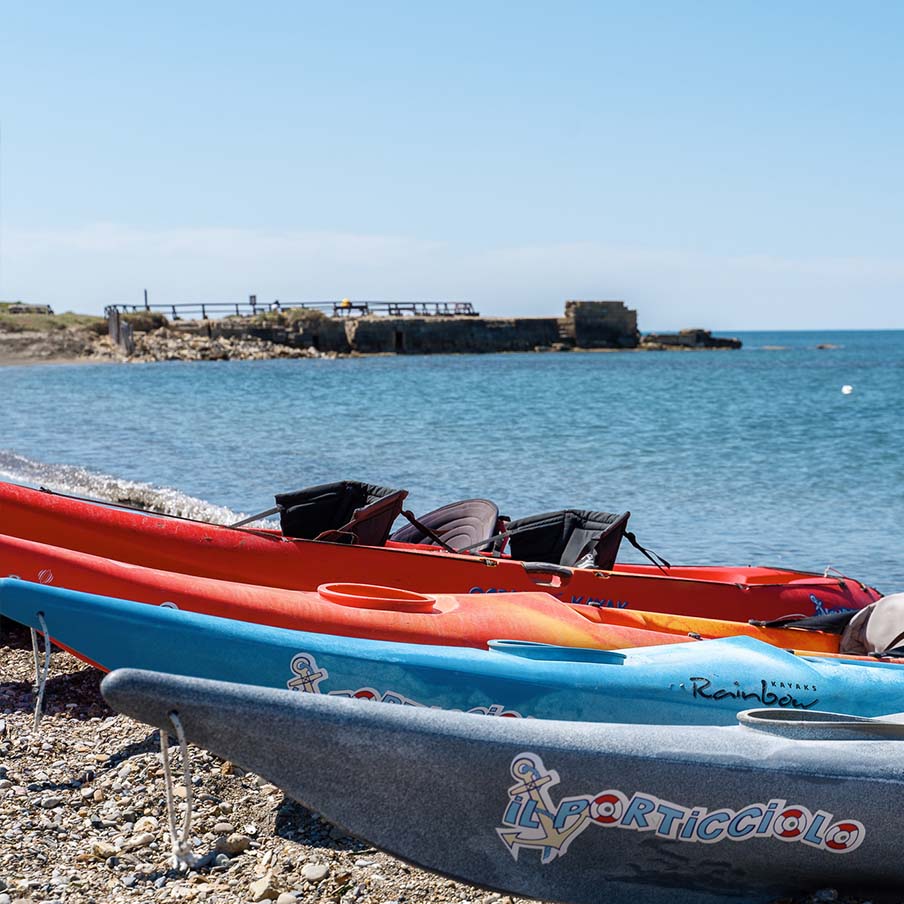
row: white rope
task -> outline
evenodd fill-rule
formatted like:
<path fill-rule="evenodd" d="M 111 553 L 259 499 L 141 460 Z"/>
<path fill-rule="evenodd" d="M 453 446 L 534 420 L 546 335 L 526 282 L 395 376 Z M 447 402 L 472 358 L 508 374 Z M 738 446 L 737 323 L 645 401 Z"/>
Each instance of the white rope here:
<path fill-rule="evenodd" d="M 182 759 L 184 785 L 186 794 L 185 799 L 186 806 L 181 836 L 177 835 L 174 793 L 169 757 L 168 732 L 161 730 L 160 737 L 166 796 L 167 812 L 172 849 L 172 864 L 175 869 L 188 869 L 196 864 L 197 858 L 193 852 L 190 837 L 192 808 L 190 764 L 184 731 L 177 712 L 169 712 L 169 717 L 176 731 Z"/>
<path fill-rule="evenodd" d="M 37 617 L 44 639 L 44 661 L 42 669 L 36 631 L 33 627 L 31 633 L 32 646 L 35 668 L 35 686 L 36 698 L 33 722 L 33 730 L 37 732 L 42 717 L 43 701 L 45 693 L 46 682 L 49 675 L 51 660 L 51 644 L 46 623 L 42 612 L 38 612 Z"/>

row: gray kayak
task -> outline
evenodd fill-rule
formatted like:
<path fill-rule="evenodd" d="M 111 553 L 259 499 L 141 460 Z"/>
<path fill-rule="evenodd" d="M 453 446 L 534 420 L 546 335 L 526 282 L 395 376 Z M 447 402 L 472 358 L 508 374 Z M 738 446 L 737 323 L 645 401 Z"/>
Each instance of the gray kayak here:
<path fill-rule="evenodd" d="M 645 902 L 667 904 L 768 900 L 829 886 L 882 900 L 904 890 L 900 821 L 904 796 L 904 726 L 897 717 L 881 720 L 825 714 L 759 710 L 740 713 L 738 726 L 658 726 L 503 719 L 119 669 L 105 678 L 101 690 L 113 709 L 171 732 L 170 712 L 177 712 L 188 740 L 267 778 L 295 799 L 372 844 L 417 865 L 489 889 L 572 904 Z"/>

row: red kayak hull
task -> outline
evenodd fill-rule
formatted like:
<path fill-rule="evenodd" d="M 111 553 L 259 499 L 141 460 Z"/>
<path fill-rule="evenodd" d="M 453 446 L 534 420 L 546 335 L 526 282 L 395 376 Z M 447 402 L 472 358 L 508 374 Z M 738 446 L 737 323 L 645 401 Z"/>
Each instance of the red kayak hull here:
<path fill-rule="evenodd" d="M 556 568 L 546 572 L 534 572 L 522 562 L 505 558 L 451 554 L 432 547 L 401 546 L 368 547 L 289 539 L 272 532 L 237 529 L 119 509 L 0 482 L 0 530 L 7 535 L 160 570 L 235 582 L 297 590 L 314 590 L 322 584 L 339 581 L 397 587 L 424 593 L 491 593 L 545 591 L 567 603 L 660 612 L 739 621 L 776 618 L 790 614 L 814 615 L 835 610 L 862 608 L 882 595 L 854 579 L 759 567 L 673 566 L 665 574 L 652 565 L 619 564 L 613 571 Z"/>
<path fill-rule="evenodd" d="M 809 651 L 830 654 L 840 651 L 838 634 L 759 627 L 744 623 L 624 609 L 563 604 L 545 592 L 478 594 L 424 594 L 392 588 L 347 583 L 322 585 L 316 592 L 258 586 L 157 570 L 0 534 L 0 575 L 89 593 L 303 631 L 412 643 L 483 647 L 492 639 L 509 639 L 578 647 L 618 649 L 689 641 L 689 637 L 707 638 L 746 635 L 780 647 L 801 646 Z"/>

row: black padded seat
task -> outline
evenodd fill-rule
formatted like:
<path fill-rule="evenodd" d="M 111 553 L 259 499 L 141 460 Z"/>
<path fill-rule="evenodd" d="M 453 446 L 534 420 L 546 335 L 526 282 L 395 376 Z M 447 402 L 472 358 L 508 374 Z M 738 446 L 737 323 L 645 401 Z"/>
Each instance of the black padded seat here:
<path fill-rule="evenodd" d="M 282 532 L 286 537 L 375 546 L 384 546 L 394 522 L 401 512 L 408 491 L 347 480 L 312 487 L 276 496 Z"/>
<path fill-rule="evenodd" d="M 473 546 L 473 551 L 488 550 L 491 546 L 490 540 L 497 532 L 499 521 L 499 509 L 493 502 L 485 499 L 470 499 L 448 504 L 421 516 L 417 520 L 455 550 Z M 436 541 L 414 524 L 408 524 L 392 534 L 390 539 L 399 542 L 428 545 L 438 545 Z M 482 546 L 477 545 L 485 540 L 489 541 Z"/>
<path fill-rule="evenodd" d="M 510 533 L 509 550 L 513 559 L 559 564 L 570 567 L 594 567 L 610 571 L 614 566 L 622 538 L 625 534 L 630 512 L 618 514 L 585 510 L 564 510 L 532 516 L 508 523 L 506 530 Z"/>

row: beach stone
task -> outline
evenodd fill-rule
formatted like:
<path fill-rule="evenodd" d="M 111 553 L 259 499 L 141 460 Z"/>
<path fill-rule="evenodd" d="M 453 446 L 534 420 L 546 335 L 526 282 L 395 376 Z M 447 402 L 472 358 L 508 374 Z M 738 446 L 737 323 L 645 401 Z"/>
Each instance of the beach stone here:
<path fill-rule="evenodd" d="M 52 809 L 61 806 L 63 803 L 63 798 L 56 796 L 46 796 L 41 801 L 41 806 L 46 809 Z"/>
<path fill-rule="evenodd" d="M 116 855 L 118 852 L 117 848 L 109 842 L 99 841 L 92 844 L 92 856 L 98 860 L 104 861 Z"/>
<path fill-rule="evenodd" d="M 320 882 L 328 876 L 330 869 L 329 865 L 321 863 L 310 863 L 303 866 L 301 872 L 304 879 L 312 884 L 316 884 Z"/>
<path fill-rule="evenodd" d="M 152 832 L 159 828 L 159 822 L 154 816 L 142 816 L 134 823 L 133 832 L 136 833 Z"/>
<path fill-rule="evenodd" d="M 252 901 L 257 902 L 277 899 L 280 894 L 279 890 L 275 885 L 272 875 L 268 875 L 251 883 L 249 887 L 249 891 Z"/>
<path fill-rule="evenodd" d="M 276 900 L 276 904 L 297 904 L 299 899 L 297 894 L 294 892 L 282 892 Z"/>
<path fill-rule="evenodd" d="M 147 846 L 155 841 L 155 836 L 149 832 L 144 832 L 131 836 L 123 845 L 123 850 L 128 851 L 134 850 L 143 847 Z"/>
<path fill-rule="evenodd" d="M 245 835 L 233 833 L 228 836 L 218 838 L 215 844 L 215 850 L 220 853 L 224 853 L 230 856 L 234 856 L 245 852 L 251 846 L 251 839 Z"/>
<path fill-rule="evenodd" d="M 213 826 L 213 830 L 216 834 L 227 835 L 231 834 L 235 832 L 234 826 L 228 822 L 219 822 Z"/>

